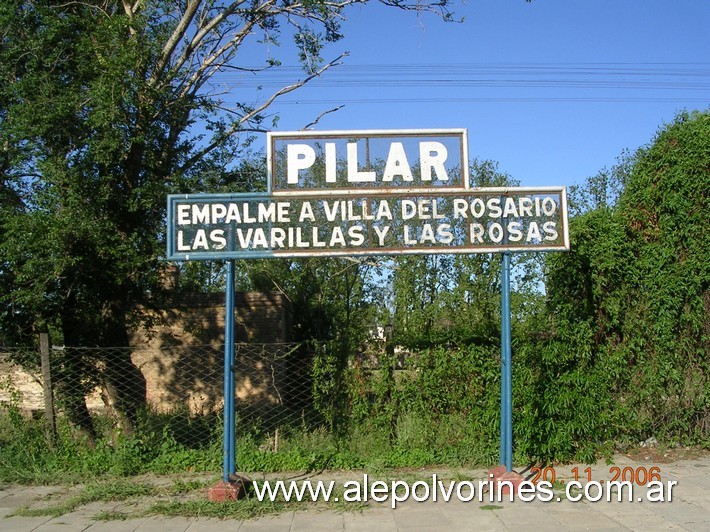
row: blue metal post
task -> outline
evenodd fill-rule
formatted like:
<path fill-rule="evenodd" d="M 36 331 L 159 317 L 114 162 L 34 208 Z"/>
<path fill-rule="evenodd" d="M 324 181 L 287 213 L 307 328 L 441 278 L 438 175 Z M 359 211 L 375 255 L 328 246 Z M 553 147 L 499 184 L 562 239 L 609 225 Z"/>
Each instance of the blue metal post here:
<path fill-rule="evenodd" d="M 501 321 L 501 358 L 502 362 L 501 373 L 501 447 L 500 451 L 501 463 L 506 466 L 507 471 L 512 471 L 512 368 L 511 335 L 510 284 L 510 253 L 506 252 L 503 254 L 502 269 L 502 284 L 501 288 L 502 296 Z"/>
<path fill-rule="evenodd" d="M 224 421 L 223 460 L 223 481 L 228 482 L 230 473 L 235 473 L 235 383 L 233 367 L 234 363 L 234 309 L 235 305 L 234 298 L 234 260 L 228 260 L 226 265 L 225 310 L 225 335 L 224 358 Z"/>

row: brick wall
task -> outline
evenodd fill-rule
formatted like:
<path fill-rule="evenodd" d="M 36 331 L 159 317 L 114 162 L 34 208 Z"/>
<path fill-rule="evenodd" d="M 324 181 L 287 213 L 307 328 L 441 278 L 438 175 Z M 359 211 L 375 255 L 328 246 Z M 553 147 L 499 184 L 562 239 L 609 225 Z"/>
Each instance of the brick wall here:
<path fill-rule="evenodd" d="M 134 331 L 130 340 L 134 350 L 132 360 L 146 378 L 148 402 L 155 408 L 162 411 L 187 406 L 194 414 L 220 408 L 223 403 L 223 356 L 225 301 L 224 293 L 211 294 L 184 294 L 178 298 L 172 308 L 150 313 L 153 323 L 152 327 Z M 254 349 L 244 350 L 249 356 L 238 354 L 236 381 L 237 399 L 251 403 L 266 402 L 271 404 L 280 400 L 274 382 L 283 375 L 283 365 L 270 358 L 268 345 L 257 347 L 257 344 L 280 344 L 288 341 L 291 312 L 288 300 L 281 293 L 237 293 L 235 299 L 235 340 L 253 345 Z M 0 370 L 22 394 L 22 408 L 29 410 L 40 410 L 44 408 L 40 376 L 0 360 Z M 97 390 L 87 398 L 87 404 L 93 411 L 105 408 L 105 397 Z M 0 401 L 10 400 L 9 391 L 0 386 Z"/>
<path fill-rule="evenodd" d="M 187 294 L 180 296 L 173 308 L 162 311 L 157 324 L 149 330 L 135 331 L 130 342 L 138 349 L 134 352 L 133 361 L 141 370 L 146 379 L 148 401 L 159 410 L 168 410 L 178 405 L 187 405 L 192 412 L 204 412 L 219 408 L 223 400 L 223 358 L 225 297 L 223 293 L 207 294 Z M 236 293 L 235 300 L 235 341 L 253 344 L 274 344 L 288 342 L 290 322 L 290 307 L 287 300 L 281 293 Z M 236 376 L 237 399 L 252 402 L 264 401 L 271 402 L 279 400 L 267 384 L 281 368 L 275 368 L 256 358 L 241 358 Z"/>

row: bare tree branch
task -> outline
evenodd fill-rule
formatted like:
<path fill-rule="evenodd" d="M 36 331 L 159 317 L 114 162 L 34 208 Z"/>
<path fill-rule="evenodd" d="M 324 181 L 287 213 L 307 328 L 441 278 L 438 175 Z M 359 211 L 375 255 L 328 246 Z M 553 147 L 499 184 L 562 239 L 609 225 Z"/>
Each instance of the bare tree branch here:
<path fill-rule="evenodd" d="M 314 120 L 302 128 L 301 130 L 307 130 L 317 124 L 323 116 L 324 116 L 331 113 L 336 112 L 344 107 L 346 105 L 341 105 L 337 107 L 323 112 Z"/>
<path fill-rule="evenodd" d="M 180 97 L 183 97 L 190 93 L 195 86 L 198 88 L 204 84 L 210 77 L 220 69 L 221 62 L 216 64 L 217 60 L 232 50 L 236 49 L 247 36 L 251 33 L 256 22 L 252 22 L 247 24 L 226 43 L 220 48 L 213 52 L 209 57 L 205 58 L 192 75 L 181 91 Z M 204 73 L 211 69 L 210 73 L 206 74 Z"/>
<path fill-rule="evenodd" d="M 278 90 L 267 99 L 242 117 L 234 122 L 230 128 L 209 144 L 195 153 L 180 167 L 179 171 L 182 172 L 191 167 L 204 157 L 223 143 L 223 139 L 232 135 L 241 130 L 243 125 L 248 122 L 271 105 L 276 99 L 305 85 L 314 78 L 318 77 L 327 70 L 335 66 L 343 64 L 339 61 L 350 54 L 345 52 L 302 80 Z"/>
<path fill-rule="evenodd" d="M 163 46 L 162 52 L 156 61 L 155 66 L 151 74 L 150 84 L 153 85 L 162 74 L 169 63 L 170 58 L 181 40 L 182 40 L 190 25 L 201 2 L 200 0 L 188 0 L 185 12 L 174 30 Z M 127 3 L 127 0 L 124 0 L 124 7 Z"/>

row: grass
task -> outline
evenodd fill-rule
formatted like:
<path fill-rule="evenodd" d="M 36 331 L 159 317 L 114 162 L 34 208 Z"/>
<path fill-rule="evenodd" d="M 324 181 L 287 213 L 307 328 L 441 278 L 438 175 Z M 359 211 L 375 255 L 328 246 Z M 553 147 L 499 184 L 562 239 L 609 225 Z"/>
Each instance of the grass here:
<path fill-rule="evenodd" d="M 242 499 L 236 503 L 224 502 L 213 502 L 206 500 L 180 501 L 163 501 L 155 503 L 147 510 L 146 514 L 158 514 L 167 516 L 224 518 L 244 520 L 257 518 L 269 515 L 276 515 L 283 512 L 296 509 L 304 509 L 307 503 L 287 502 L 261 502 L 255 499 Z"/>
<path fill-rule="evenodd" d="M 99 512 L 93 516 L 93 519 L 97 521 L 122 521 L 128 519 L 132 517 L 131 515 L 124 512 L 116 511 L 113 510 L 109 511 L 105 511 Z"/>
<path fill-rule="evenodd" d="M 286 501 L 281 497 L 274 501 L 260 501 L 253 495 L 235 502 L 212 502 L 207 499 L 207 488 L 215 481 L 176 479 L 170 485 L 158 486 L 125 479 L 113 482 L 92 483 L 81 488 L 79 492 L 69 496 L 55 504 L 37 508 L 20 508 L 10 516 L 35 517 L 43 516 L 56 518 L 76 510 L 81 507 L 94 502 L 139 502 L 134 511 L 128 511 L 112 509 L 99 511 L 93 516 L 93 520 L 102 521 L 123 520 L 154 515 L 190 517 L 207 517 L 245 520 L 297 510 L 324 509 L 343 511 L 351 511 L 365 509 L 368 504 L 348 503 L 343 502 L 342 488 L 334 490 L 333 497 L 340 500 L 327 502 L 321 501 Z"/>
<path fill-rule="evenodd" d="M 71 512 L 80 507 L 93 502 L 119 502 L 134 498 L 152 496 L 157 494 L 159 490 L 154 486 L 146 484 L 133 482 L 126 480 L 87 485 L 77 494 L 69 497 L 58 504 L 41 508 L 21 508 L 12 514 L 16 516 L 33 517 L 42 516 L 57 517 Z"/>
<path fill-rule="evenodd" d="M 125 478 L 148 473 L 159 475 L 219 471 L 222 467 L 222 428 L 218 418 L 189 423 L 179 411 L 172 418 L 165 414 L 145 413 L 136 435 L 129 438 L 106 429 L 93 447 L 77 436 L 66 420 L 60 418 L 58 438 L 53 442 L 49 452 L 44 425 L 41 420 L 23 418 L 11 408 L 0 408 L 0 482 L 32 484 L 77 484 L 111 478 Z M 278 453 L 266 445 L 272 435 L 261 432 L 240 432 L 236 442 L 236 461 L 242 472 L 270 473 L 284 471 L 305 471 L 366 469 L 375 473 L 383 473 L 394 468 L 431 466 L 437 464 L 453 466 L 488 463 L 490 457 L 474 450 L 460 434 L 445 446 L 436 430 L 432 432 L 423 419 L 408 414 L 402 421 L 401 437 L 392 442 L 388 436 L 388 429 L 367 421 L 356 426 L 344 437 L 337 437 L 322 427 L 284 427 L 280 428 Z M 110 427 L 111 420 L 96 416 L 96 425 Z"/>
<path fill-rule="evenodd" d="M 41 516 L 56 517 L 72 512 L 85 505 L 96 502 L 111 503 L 126 503 L 98 511 L 92 518 L 99 521 L 122 520 L 153 515 L 192 517 L 210 517 L 214 518 L 247 520 L 289 511 L 317 511 L 326 510 L 343 512 L 360 511 L 369 507 L 369 503 L 353 501 L 351 485 L 346 488 L 350 493 L 350 501 L 345 496 L 345 481 L 361 480 L 364 471 L 337 473 L 334 479 L 329 476 L 323 480 L 335 480 L 335 484 L 329 501 L 312 501 L 306 492 L 304 501 L 286 501 L 280 492 L 276 500 L 259 501 L 253 492 L 247 497 L 235 502 L 212 502 L 207 499 L 207 489 L 218 480 L 214 477 L 209 479 L 179 478 L 165 482 L 165 478 L 121 478 L 109 481 L 95 482 L 72 488 L 59 500 L 48 506 L 18 509 L 13 515 L 31 517 Z M 412 485 L 417 481 L 431 481 L 431 472 L 404 470 L 389 470 L 381 474 L 369 472 L 370 482 L 377 480 L 389 484 L 394 480 L 404 481 Z M 440 474 L 438 480 L 445 481 L 471 479 L 471 476 L 459 471 Z M 281 477 L 285 481 L 298 479 Z"/>

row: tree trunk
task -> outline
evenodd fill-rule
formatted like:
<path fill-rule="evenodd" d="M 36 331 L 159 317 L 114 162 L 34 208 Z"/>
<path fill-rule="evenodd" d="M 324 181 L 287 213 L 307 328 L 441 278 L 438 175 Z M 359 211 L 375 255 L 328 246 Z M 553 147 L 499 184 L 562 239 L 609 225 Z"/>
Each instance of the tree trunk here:
<path fill-rule="evenodd" d="M 61 375 L 57 386 L 70 421 L 75 425 L 93 442 L 96 434 L 84 397 L 97 386 L 103 385 L 108 393 L 111 404 L 118 415 L 123 432 L 129 435 L 134 434 L 139 411 L 146 403 L 146 382 L 142 372 L 132 363 L 126 323 L 126 304 L 120 300 L 105 304 L 101 319 L 96 321 L 94 326 L 86 322 L 83 312 L 74 301 L 67 301 L 62 318 L 64 341 L 67 346 L 64 352 Z"/>
<path fill-rule="evenodd" d="M 146 395 L 147 387 L 145 378 L 139 368 L 134 365 L 131 357 L 132 351 L 130 347 L 126 319 L 127 313 L 125 303 L 121 301 L 115 301 L 107 305 L 104 318 L 105 334 L 103 345 L 108 346 L 101 352 L 101 359 L 103 370 L 101 374 L 102 379 L 111 401 L 119 416 L 123 432 L 130 435 L 135 432 L 139 412 L 147 403 Z"/>
<path fill-rule="evenodd" d="M 91 388 L 88 377 L 95 373 L 91 368 L 91 364 L 87 362 L 86 352 L 74 347 L 81 344 L 74 341 L 79 341 L 82 322 L 73 318 L 71 307 L 67 305 L 62 317 L 62 329 L 65 345 L 69 346 L 64 349 L 59 360 L 59 366 L 57 373 L 57 394 L 69 420 L 93 446 L 96 439 L 96 431 L 87 406 L 85 399 Z"/>

